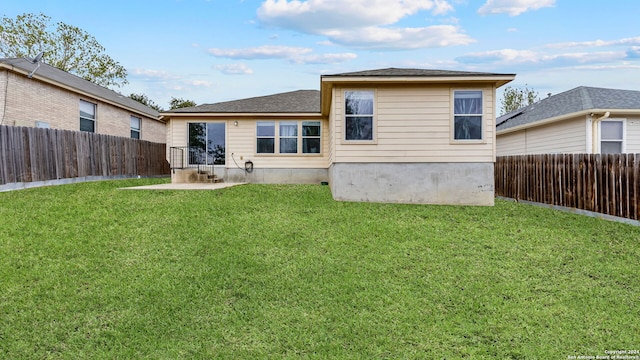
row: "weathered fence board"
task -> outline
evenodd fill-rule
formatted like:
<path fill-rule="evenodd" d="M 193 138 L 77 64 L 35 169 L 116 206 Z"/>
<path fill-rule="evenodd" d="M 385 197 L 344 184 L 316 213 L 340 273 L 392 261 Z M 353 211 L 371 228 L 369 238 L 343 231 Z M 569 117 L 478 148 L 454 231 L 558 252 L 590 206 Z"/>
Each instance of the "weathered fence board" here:
<path fill-rule="evenodd" d="M 581 209 L 636 220 L 640 220 L 640 154 L 545 154 L 540 155 L 506 156 L 497 158 L 495 168 L 495 179 L 496 195 L 522 200 Z"/>
<path fill-rule="evenodd" d="M 169 166 L 166 160 L 166 145 L 139 140 L 85 132 L 24 127 L 0 126 L 0 185 L 13 183 L 30 182 L 92 176 L 108 177 L 115 176 L 152 176 L 169 174 Z"/>

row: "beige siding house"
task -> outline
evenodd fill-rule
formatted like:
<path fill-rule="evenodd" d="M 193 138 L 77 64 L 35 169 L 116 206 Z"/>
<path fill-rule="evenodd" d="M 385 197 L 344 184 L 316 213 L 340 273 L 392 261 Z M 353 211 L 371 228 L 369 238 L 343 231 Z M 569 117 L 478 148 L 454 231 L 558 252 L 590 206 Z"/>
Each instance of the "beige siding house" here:
<path fill-rule="evenodd" d="M 640 91 L 623 90 L 587 87 L 579 87 L 574 89 L 549 97 L 527 107 L 502 116 L 497 119 L 497 152 L 499 156 L 552 153 L 633 153 L 640 152 Z"/>
<path fill-rule="evenodd" d="M 515 75 L 468 72 L 392 68 L 321 76 L 321 91 L 306 90 L 180 109 L 162 114 L 168 125 L 169 160 L 175 171 L 208 166 L 227 181 L 270 183 L 328 183 L 336 200 L 413 203 L 493 205 L 493 166 L 495 159 L 495 89 L 512 80 Z"/>
<path fill-rule="evenodd" d="M 43 63 L 38 66 L 25 58 L 14 58 L 12 59 L 0 59 L 0 125 L 53 128 L 58 129 L 87 131 L 117 136 L 138 138 L 144 140 L 162 143 L 166 142 L 166 126 L 157 111 L 118 93 Z"/>

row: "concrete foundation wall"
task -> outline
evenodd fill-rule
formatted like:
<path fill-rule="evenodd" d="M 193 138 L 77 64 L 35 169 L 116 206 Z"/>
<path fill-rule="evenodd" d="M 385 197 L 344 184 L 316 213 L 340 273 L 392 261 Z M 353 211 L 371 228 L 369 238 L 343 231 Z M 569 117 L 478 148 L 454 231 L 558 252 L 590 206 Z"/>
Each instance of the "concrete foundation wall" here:
<path fill-rule="evenodd" d="M 494 163 L 410 163 L 406 164 L 398 163 L 393 164 L 377 163 L 334 163 L 329 171 L 331 189 L 334 199 L 348 201 L 403 203 L 466 205 L 473 205 L 494 206 Z"/>
<path fill-rule="evenodd" d="M 230 168 L 226 170 L 225 182 L 242 182 L 253 183 L 276 184 L 318 184 L 329 181 L 328 172 L 327 168 L 321 169 L 267 169 L 261 168 L 255 169 L 250 174 L 241 169 L 234 168 Z"/>

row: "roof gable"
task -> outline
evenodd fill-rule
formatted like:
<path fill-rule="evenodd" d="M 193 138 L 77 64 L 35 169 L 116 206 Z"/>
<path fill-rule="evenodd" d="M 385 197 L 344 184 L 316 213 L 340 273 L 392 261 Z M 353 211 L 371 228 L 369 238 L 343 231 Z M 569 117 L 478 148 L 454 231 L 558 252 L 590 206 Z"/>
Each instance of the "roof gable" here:
<path fill-rule="evenodd" d="M 35 78 L 47 80 L 54 85 L 57 84 L 73 89 L 81 93 L 85 93 L 89 95 L 121 107 L 127 108 L 146 115 L 152 118 L 157 119 L 159 115 L 157 111 L 145 105 L 107 88 L 101 86 L 72 74 L 54 67 L 42 62 L 40 67 L 34 75 Z M 0 58 L 0 67 L 4 67 L 14 71 L 17 69 L 29 73 L 37 66 L 27 59 L 23 58 Z"/>
<path fill-rule="evenodd" d="M 601 88 L 580 86 L 576 88 L 548 97 L 528 106 L 501 116 L 496 119 L 497 130 L 505 130 L 513 127 L 536 123 L 543 120 L 591 110 L 636 110 L 640 109 L 640 91 Z"/>

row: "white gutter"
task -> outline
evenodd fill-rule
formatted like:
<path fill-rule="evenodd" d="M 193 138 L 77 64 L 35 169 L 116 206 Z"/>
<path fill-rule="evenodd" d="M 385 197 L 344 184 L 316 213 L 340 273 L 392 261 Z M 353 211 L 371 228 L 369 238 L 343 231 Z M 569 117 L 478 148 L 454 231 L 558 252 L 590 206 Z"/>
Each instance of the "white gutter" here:
<path fill-rule="evenodd" d="M 592 153 L 599 153 L 600 151 L 599 147 L 597 146 L 598 144 L 599 134 L 597 124 L 603 120 L 607 119 L 610 115 L 610 111 L 606 111 L 603 116 L 600 117 L 594 120 L 592 120 Z"/>

